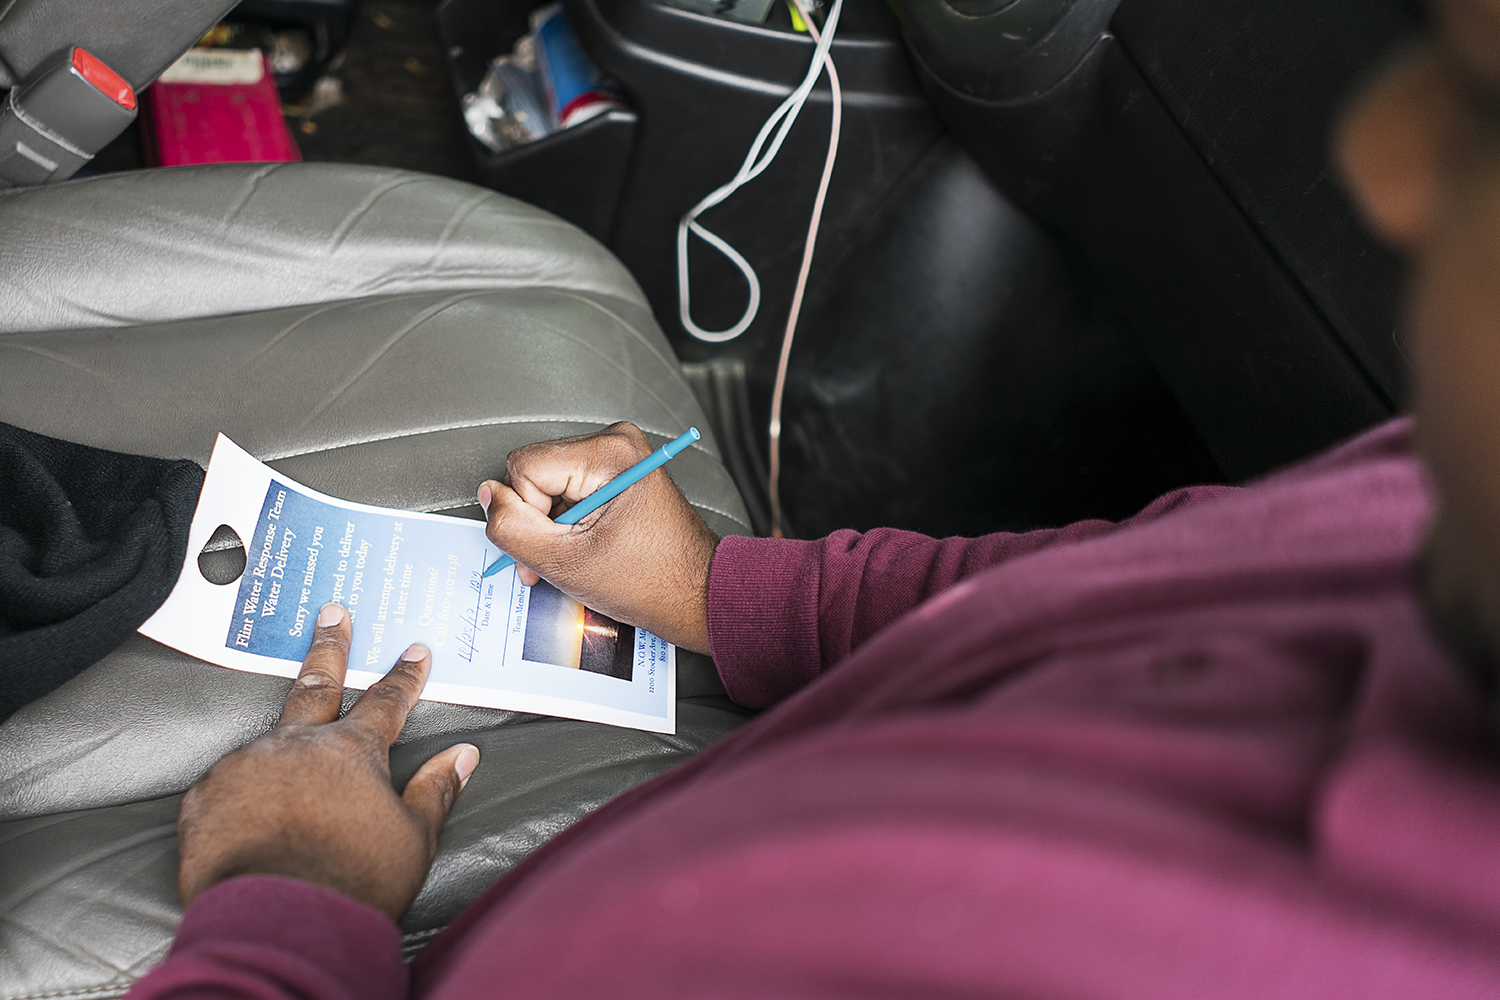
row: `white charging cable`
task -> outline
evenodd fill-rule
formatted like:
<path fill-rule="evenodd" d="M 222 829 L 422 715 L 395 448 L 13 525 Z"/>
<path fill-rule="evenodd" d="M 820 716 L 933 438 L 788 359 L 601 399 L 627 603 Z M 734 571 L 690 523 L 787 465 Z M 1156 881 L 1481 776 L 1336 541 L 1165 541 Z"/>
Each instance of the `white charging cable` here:
<path fill-rule="evenodd" d="M 799 85 L 764 123 L 736 175 L 731 180 L 708 195 L 685 214 L 678 223 L 677 253 L 680 319 L 685 329 L 697 339 L 715 344 L 735 339 L 750 326 L 758 314 L 761 298 L 760 282 L 754 269 L 746 259 L 727 242 L 696 221 L 702 213 L 721 203 L 741 187 L 761 174 L 775 158 L 825 65 L 834 88 L 834 130 L 831 148 L 836 149 L 841 102 L 829 50 L 834 38 L 843 0 L 835 0 L 820 33 L 804 1 L 794 0 L 816 46 L 807 74 Z M 722 253 L 744 276 L 749 287 L 747 306 L 741 318 L 729 328 L 717 331 L 704 330 L 693 321 L 691 314 L 691 284 L 688 256 L 688 238 L 690 231 Z M 821 211 L 822 194 L 821 190 L 814 215 L 814 234 Z M 832 162 L 831 158 L 823 180 L 825 189 Z"/>

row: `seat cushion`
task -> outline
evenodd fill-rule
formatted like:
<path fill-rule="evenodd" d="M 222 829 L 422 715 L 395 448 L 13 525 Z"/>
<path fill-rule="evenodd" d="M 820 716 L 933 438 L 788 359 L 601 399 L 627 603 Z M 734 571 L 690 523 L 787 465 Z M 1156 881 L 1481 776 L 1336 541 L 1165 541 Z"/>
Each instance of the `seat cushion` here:
<path fill-rule="evenodd" d="M 475 486 L 503 472 L 506 453 L 523 444 L 632 419 L 657 443 L 706 421 L 637 285 L 603 246 L 549 214 L 464 183 L 388 169 L 296 164 L 217 166 L 120 174 L 1 194 L 0 421 L 97 447 L 206 462 L 219 430 L 280 471 L 327 493 L 363 502 L 478 517 Z M 0 999 L 116 996 L 165 952 L 178 916 L 174 822 L 179 795 L 218 757 L 272 726 L 289 681 L 222 670 L 137 636 L 66 685 L 0 724 Z M 680 660 L 678 733 L 665 736 L 552 718 L 426 702 L 417 707 L 392 754 L 393 773 L 403 782 L 426 756 L 460 738 L 479 744 L 484 757 L 443 834 L 434 870 L 403 926 L 415 947 L 530 850 L 587 811 L 726 734 L 746 717 L 724 698 L 710 661 L 685 653 Z M 748 533 L 748 518 L 710 434 L 669 470 L 691 502 L 719 533 Z"/>
<path fill-rule="evenodd" d="M 0 293 L 0 333 L 143 324 L 405 293 L 544 288 L 631 303 L 644 303 L 634 281 L 608 250 L 580 230 L 545 211 L 481 188 L 422 173 L 323 162 L 197 166 L 118 173 L 56 185 L 0 191 L 0 208 L 8 238 L 0 247 L 0 274 L 25 281 Z"/>

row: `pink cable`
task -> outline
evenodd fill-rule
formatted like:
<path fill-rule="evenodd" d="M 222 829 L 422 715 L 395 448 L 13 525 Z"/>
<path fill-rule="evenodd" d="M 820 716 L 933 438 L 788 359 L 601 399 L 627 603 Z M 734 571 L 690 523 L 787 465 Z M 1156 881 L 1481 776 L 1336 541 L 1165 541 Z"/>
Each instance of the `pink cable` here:
<path fill-rule="evenodd" d="M 779 496 L 781 413 L 785 383 L 791 350 L 808 280 L 823 209 L 837 156 L 842 116 L 842 99 L 840 82 L 833 62 L 831 48 L 824 54 L 824 64 L 830 83 L 832 102 L 832 116 L 828 153 L 814 204 L 802 261 L 783 339 L 772 398 L 769 431 L 769 495 L 771 510 L 771 533 L 773 537 L 784 537 L 782 526 L 782 510 Z M 820 34 L 805 0 L 793 0 L 815 45 L 820 39 Z"/>

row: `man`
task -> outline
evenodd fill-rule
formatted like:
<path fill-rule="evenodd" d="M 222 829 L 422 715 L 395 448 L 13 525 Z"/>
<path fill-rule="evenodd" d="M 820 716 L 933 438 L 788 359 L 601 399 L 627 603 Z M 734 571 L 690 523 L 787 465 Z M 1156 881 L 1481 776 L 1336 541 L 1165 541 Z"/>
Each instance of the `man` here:
<path fill-rule="evenodd" d="M 688 764 L 607 804 L 531 856 L 424 950 L 407 979 L 394 923 L 423 881 L 443 818 L 478 757 L 466 744 L 437 754 L 397 797 L 384 755 L 427 676 L 428 654 L 418 646 L 336 722 L 349 630 L 342 608 L 327 608 L 279 729 L 224 759 L 185 799 L 180 824 L 185 918 L 170 956 L 131 995 L 282 997 L 1021 995 L 1074 996 L 1493 996 L 1500 992 L 1500 769 L 1486 720 L 1500 633 L 1500 207 L 1500 0 L 1444 0 L 1436 42 L 1389 71 L 1355 106 L 1339 139 L 1344 171 L 1373 226 L 1412 255 L 1410 314 L 1418 440 L 1442 501 L 1433 512 L 1405 421 L 1392 422 L 1317 460 L 1248 488 L 1179 490 L 1119 527 L 1095 522 L 1031 534 L 938 542 L 901 532 L 840 533 L 817 542 L 713 538 L 663 473 L 653 475 L 574 529 L 547 520 L 641 456 L 646 444 L 632 427 L 517 451 L 506 479 L 480 487 L 492 539 L 528 567 L 596 608 L 713 656 L 732 696 L 775 709 Z M 1456 653 L 1439 647 L 1412 582 L 1420 561 L 1430 615 Z"/>

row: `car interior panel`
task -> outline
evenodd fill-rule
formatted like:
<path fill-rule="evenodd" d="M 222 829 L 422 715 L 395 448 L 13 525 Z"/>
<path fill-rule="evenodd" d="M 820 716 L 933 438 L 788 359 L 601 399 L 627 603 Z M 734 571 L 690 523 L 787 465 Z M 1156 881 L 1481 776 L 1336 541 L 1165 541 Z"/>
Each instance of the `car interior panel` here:
<path fill-rule="evenodd" d="M 831 52 L 843 85 L 843 132 L 786 378 L 779 496 L 793 537 L 881 525 L 962 536 L 1127 516 L 1175 486 L 1252 479 L 1380 422 L 1403 402 L 1409 370 L 1396 331 L 1399 262 L 1364 230 L 1335 181 L 1326 139 L 1353 86 L 1422 29 L 1417 7 L 1402 0 L 1222 0 L 849 0 Z M 461 169 L 402 170 L 377 160 L 144 167 L 134 125 L 68 179 L 0 188 L 0 422 L 81 445 L 207 464 L 217 432 L 312 489 L 359 502 L 477 519 L 476 485 L 502 475 L 512 448 L 632 420 L 656 447 L 693 425 L 705 432 L 669 474 L 717 535 L 770 533 L 767 432 L 783 336 L 827 144 L 832 96 L 824 77 L 768 170 L 707 217 L 760 275 L 760 312 L 737 340 L 705 344 L 682 324 L 675 245 L 682 214 L 733 175 L 762 124 L 806 74 L 813 43 L 779 1 L 762 24 L 686 10 L 665 0 L 565 0 L 564 12 L 586 54 L 618 87 L 627 105 L 499 153 L 463 131 L 460 101 L 527 31 L 533 0 L 387 0 L 420 12 L 452 92 L 439 118 L 473 159 Z M 0 1000 L 117 997 L 166 953 L 179 916 L 175 817 L 184 791 L 220 757 L 273 726 L 290 681 L 218 668 L 139 635 L 0 726 Z M 753 714 L 729 701 L 708 656 L 680 652 L 676 735 L 430 701 L 419 704 L 390 757 L 397 786 L 458 734 L 486 759 L 444 828 L 434 869 L 401 928 L 413 953 L 491 883 L 580 816 L 724 737 Z M 299 0 L 17 0 L 0 8 L 0 86 L 17 95 L 62 52 L 87 50 L 141 92 L 224 17 L 312 28 L 311 68 L 277 75 L 285 100 L 304 101 L 373 27 L 381 6 Z M 725 256 L 692 242 L 693 320 L 719 330 L 746 309 L 747 282 Z"/>

